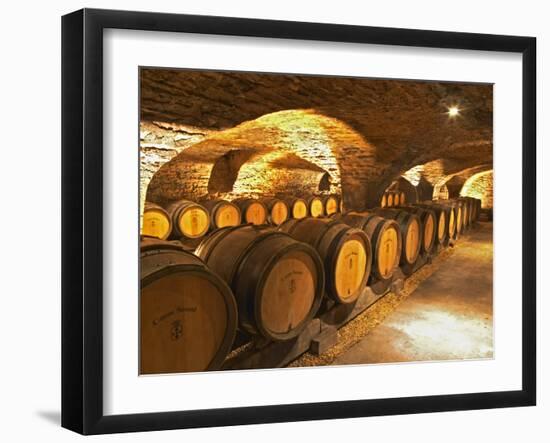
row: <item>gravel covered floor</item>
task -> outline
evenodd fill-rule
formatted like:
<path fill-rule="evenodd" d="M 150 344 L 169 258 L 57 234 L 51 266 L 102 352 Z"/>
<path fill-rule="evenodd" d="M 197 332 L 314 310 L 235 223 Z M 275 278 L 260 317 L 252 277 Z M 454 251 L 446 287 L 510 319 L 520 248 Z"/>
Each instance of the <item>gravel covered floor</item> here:
<path fill-rule="evenodd" d="M 431 264 L 424 267 L 406 280 L 404 288 L 399 294 L 389 293 L 380 300 L 338 331 L 338 343 L 328 351 L 318 357 L 307 353 L 291 363 L 290 367 L 329 365 L 482 358 L 491 358 L 493 353 L 492 306 L 492 259 L 493 255 L 492 234 L 492 223 L 482 223 L 462 237 L 454 248 L 448 248 L 436 257 Z"/>

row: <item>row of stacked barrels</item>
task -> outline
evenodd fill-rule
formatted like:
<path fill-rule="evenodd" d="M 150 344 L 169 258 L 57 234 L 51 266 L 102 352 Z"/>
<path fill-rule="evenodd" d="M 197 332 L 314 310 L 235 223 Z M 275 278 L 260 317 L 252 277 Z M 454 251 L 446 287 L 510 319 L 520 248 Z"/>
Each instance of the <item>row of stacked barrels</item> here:
<path fill-rule="evenodd" d="M 195 239 L 204 237 L 209 231 L 225 227 L 246 224 L 260 225 L 269 224 L 275 226 L 279 226 L 289 219 L 302 219 L 308 217 L 319 217 L 330 216 L 341 211 L 341 201 L 339 197 L 334 195 L 313 196 L 308 199 L 296 197 L 254 199 L 250 198 L 245 198 L 228 201 L 219 199 L 196 202 L 188 200 L 181 200 L 162 206 L 149 202 L 145 202 L 142 223 L 142 235 L 157 238 L 164 240 L 171 238 L 178 239 L 182 238 Z"/>
<path fill-rule="evenodd" d="M 405 205 L 406 201 L 406 194 L 402 191 L 386 191 L 383 195 L 380 201 L 380 205 L 382 208 L 389 207 L 400 206 Z"/>
<path fill-rule="evenodd" d="M 271 341 L 285 341 L 296 337 L 319 312 L 324 298 L 335 303 L 353 305 L 367 285 L 377 282 L 391 282 L 394 274 L 399 267 L 406 272 L 411 271 L 420 254 L 430 254 L 437 246 L 446 247 L 450 239 L 457 238 L 458 226 L 469 226 L 479 216 L 479 205 L 472 199 L 465 198 L 450 201 L 427 202 L 393 208 L 375 208 L 366 212 L 333 212 L 328 218 L 311 214 L 301 217 L 288 217 L 282 221 L 271 215 L 264 220 L 268 223 L 227 224 L 210 231 L 194 250 L 187 249 L 178 241 L 164 241 L 151 237 L 143 237 L 141 245 L 141 353 L 140 370 L 143 374 L 205 371 L 219 369 L 232 349 L 237 329 L 245 334 Z M 179 235 L 189 227 L 179 221 L 183 209 L 181 205 L 164 209 L 170 215 Z M 243 213 L 253 203 L 233 202 Z M 207 214 L 216 222 L 214 204 Z M 266 208 L 273 207 L 263 201 Z"/>

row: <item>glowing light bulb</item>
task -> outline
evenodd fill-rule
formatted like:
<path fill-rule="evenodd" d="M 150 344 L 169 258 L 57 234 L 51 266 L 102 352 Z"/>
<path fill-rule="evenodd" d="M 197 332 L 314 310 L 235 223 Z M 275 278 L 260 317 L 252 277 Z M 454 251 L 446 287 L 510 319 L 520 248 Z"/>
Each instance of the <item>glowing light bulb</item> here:
<path fill-rule="evenodd" d="M 448 108 L 448 116 L 451 118 L 453 118 L 459 115 L 460 114 L 460 110 L 457 106 L 453 106 Z"/>

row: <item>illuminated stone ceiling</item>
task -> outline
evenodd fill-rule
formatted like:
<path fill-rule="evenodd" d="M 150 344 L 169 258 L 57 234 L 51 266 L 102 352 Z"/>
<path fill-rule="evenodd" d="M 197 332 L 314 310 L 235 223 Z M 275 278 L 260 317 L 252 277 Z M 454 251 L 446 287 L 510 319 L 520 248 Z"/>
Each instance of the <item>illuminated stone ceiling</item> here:
<path fill-rule="evenodd" d="M 342 191 L 347 205 L 358 209 L 374 205 L 388 186 L 403 174 L 414 183 L 422 178 L 432 186 L 439 185 L 462 171 L 492 163 L 492 86 L 454 83 L 373 80 L 345 78 L 165 70 L 142 70 L 141 97 L 141 132 L 142 186 L 149 184 L 148 197 L 160 201 L 188 196 L 197 197 L 212 193 L 225 194 L 228 185 L 234 189 L 228 194 L 274 194 L 285 191 L 294 192 L 303 181 L 302 189 L 310 193 L 322 177 L 328 174 L 332 191 Z M 447 113 L 449 106 L 458 106 L 460 114 L 451 120 Z M 223 183 L 216 171 L 227 171 L 232 183 Z"/>

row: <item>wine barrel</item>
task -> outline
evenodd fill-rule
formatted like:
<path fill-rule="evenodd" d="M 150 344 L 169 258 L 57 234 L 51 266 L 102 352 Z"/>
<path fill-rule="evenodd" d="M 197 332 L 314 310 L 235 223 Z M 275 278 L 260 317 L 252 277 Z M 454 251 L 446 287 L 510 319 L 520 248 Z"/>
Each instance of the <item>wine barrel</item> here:
<path fill-rule="evenodd" d="M 308 213 L 308 208 L 307 203 L 304 199 L 296 197 L 278 197 L 286 203 L 290 213 L 290 218 L 301 219 L 307 217 Z"/>
<path fill-rule="evenodd" d="M 218 369 L 231 349 L 235 336 L 237 324 L 237 306 L 229 286 L 213 272 L 195 255 L 172 242 L 147 241 L 141 243 L 140 267 L 140 374 L 151 374 L 187 372 L 195 372 Z"/>
<path fill-rule="evenodd" d="M 479 220 L 481 212 L 481 200 L 476 198 L 470 197 L 465 197 L 471 200 L 473 208 L 474 216 L 474 222 Z"/>
<path fill-rule="evenodd" d="M 400 193 L 398 192 L 394 192 L 393 195 L 394 206 L 400 206 Z"/>
<path fill-rule="evenodd" d="M 272 198 L 268 199 L 262 199 L 260 200 L 264 205 L 267 209 L 267 220 L 270 224 L 278 226 L 284 222 L 289 218 L 289 209 L 287 205 L 283 200 L 276 198 Z"/>
<path fill-rule="evenodd" d="M 214 200 L 203 201 L 202 204 L 208 211 L 210 215 L 210 222 L 212 227 L 216 228 L 220 228 L 228 226 L 236 226 L 240 224 L 241 220 L 241 212 L 239 207 L 231 202 L 219 199 Z"/>
<path fill-rule="evenodd" d="M 436 202 L 437 201 L 428 201 L 415 204 L 415 206 L 426 207 L 437 211 L 438 210 L 445 212 L 447 230 L 446 231 L 447 238 L 445 244 L 448 244 L 448 240 L 457 238 L 456 225 L 456 210 L 451 206 Z"/>
<path fill-rule="evenodd" d="M 322 198 L 323 203 L 324 207 L 324 212 L 327 216 L 331 216 L 333 214 L 337 213 L 339 210 L 339 201 L 337 197 L 332 195 L 328 196 L 326 196 Z"/>
<path fill-rule="evenodd" d="M 372 267 L 373 278 L 384 281 L 390 279 L 399 265 L 402 245 L 402 239 L 399 226 L 394 220 L 388 220 L 369 212 L 363 212 L 361 213 L 350 213 L 340 216 L 339 220 L 348 225 L 362 230 L 366 233 L 370 240 L 373 260 Z"/>
<path fill-rule="evenodd" d="M 454 221 L 454 235 L 450 238 L 458 239 L 462 231 L 462 209 L 460 205 L 453 201 L 447 200 L 439 200 L 438 202 L 450 208 L 452 212 Z"/>
<path fill-rule="evenodd" d="M 242 223 L 246 224 L 261 225 L 267 223 L 267 215 L 268 211 L 264 204 L 258 200 L 247 198 L 233 200 L 233 203 L 237 205 L 240 209 L 242 214 Z"/>
<path fill-rule="evenodd" d="M 384 208 L 387 207 L 387 195 L 385 194 L 383 194 L 381 199 L 380 206 L 380 207 Z"/>
<path fill-rule="evenodd" d="M 160 206 L 149 202 L 145 202 L 142 221 L 141 235 L 157 238 L 163 240 L 167 239 L 170 235 L 172 230 L 172 223 L 170 215 Z"/>
<path fill-rule="evenodd" d="M 421 224 L 418 216 L 398 209 L 377 209 L 376 213 L 382 217 L 395 220 L 400 228 L 402 239 L 402 246 L 400 263 L 402 266 L 407 265 L 413 265 L 418 258 L 420 252 L 422 232 L 421 229 Z"/>
<path fill-rule="evenodd" d="M 457 200 L 462 202 L 464 206 L 465 214 L 464 218 L 466 226 L 467 227 L 471 227 L 474 221 L 474 210 L 473 201 L 467 198 L 462 197 L 457 199 Z"/>
<path fill-rule="evenodd" d="M 310 245 L 296 241 L 292 237 L 267 226 L 243 225 L 219 229 L 203 240 L 195 253 L 232 288 L 237 301 L 240 328 L 250 334 L 262 336 L 270 340 L 279 341 L 287 340 L 297 336 L 314 316 L 319 308 L 324 289 L 324 272 L 322 263 L 318 254 Z"/>
<path fill-rule="evenodd" d="M 406 196 L 404 192 L 400 192 L 399 195 L 399 203 L 401 206 L 405 205 L 406 201 Z"/>
<path fill-rule="evenodd" d="M 470 211 L 469 202 L 460 198 L 456 200 L 461 204 L 462 204 L 463 216 L 463 225 L 464 229 L 465 229 L 469 228 L 470 224 Z"/>
<path fill-rule="evenodd" d="M 447 246 L 450 236 L 450 232 L 448 228 L 451 214 L 451 209 L 447 207 L 442 205 L 438 205 L 434 203 L 416 203 L 412 205 L 415 207 L 422 208 L 430 210 L 434 212 L 436 221 L 436 228 L 435 243 L 443 246 Z"/>
<path fill-rule="evenodd" d="M 367 235 L 362 231 L 348 226 L 336 220 L 307 218 L 299 220 L 289 220 L 279 227 L 281 231 L 287 233 L 297 240 L 307 243 L 316 249 L 324 262 L 326 283 L 325 287 L 328 295 L 335 301 L 345 304 L 354 302 L 359 296 L 365 287 L 370 273 L 372 258 L 370 242 Z"/>
<path fill-rule="evenodd" d="M 431 253 L 436 243 L 436 238 L 439 233 L 438 230 L 438 224 L 441 220 L 438 219 L 434 210 L 428 208 L 424 208 L 412 206 L 403 206 L 398 209 L 417 215 L 420 219 L 422 230 L 421 253 Z M 442 230 L 444 234 L 444 223 Z M 444 222 L 444 215 L 443 217 L 443 224 Z"/>
<path fill-rule="evenodd" d="M 188 200 L 180 200 L 167 205 L 166 210 L 170 215 L 173 225 L 172 237 L 183 237 L 191 239 L 199 238 L 203 236 L 208 232 L 210 225 L 210 217 L 206 208 L 199 204 Z"/>
<path fill-rule="evenodd" d="M 308 210 L 310 215 L 315 218 L 319 217 L 323 217 L 325 214 L 324 206 L 323 202 L 320 197 L 312 196 L 314 197 L 310 197 L 307 201 Z"/>
<path fill-rule="evenodd" d="M 393 193 L 387 193 L 387 207 L 393 207 L 394 205 L 394 197 Z"/>

